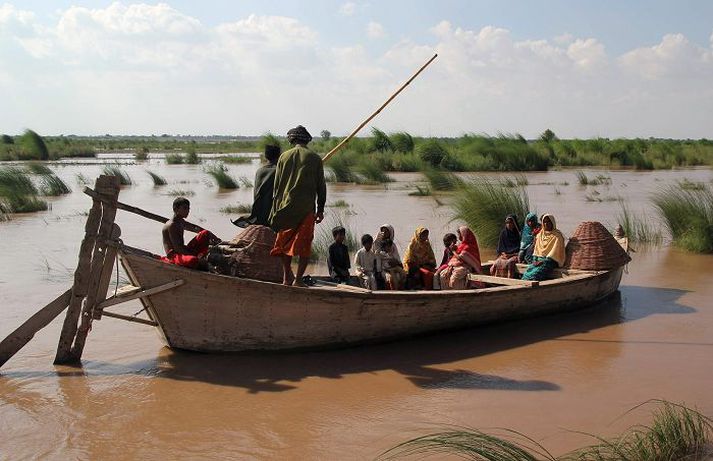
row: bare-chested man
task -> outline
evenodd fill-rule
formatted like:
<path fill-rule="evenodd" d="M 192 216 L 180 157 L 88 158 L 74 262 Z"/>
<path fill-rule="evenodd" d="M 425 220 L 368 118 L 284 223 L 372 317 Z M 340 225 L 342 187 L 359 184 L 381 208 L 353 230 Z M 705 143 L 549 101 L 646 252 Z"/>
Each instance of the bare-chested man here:
<path fill-rule="evenodd" d="M 172 219 L 166 222 L 162 230 L 163 244 L 166 252 L 166 256 L 163 260 L 170 263 L 194 269 L 207 270 L 208 266 L 205 257 L 208 251 L 210 244 L 217 244 L 221 240 L 209 231 L 205 230 L 200 231 L 188 244 L 184 244 L 184 238 L 185 220 L 190 212 L 190 201 L 184 197 L 177 197 L 173 203 L 173 208 L 174 214 Z"/>

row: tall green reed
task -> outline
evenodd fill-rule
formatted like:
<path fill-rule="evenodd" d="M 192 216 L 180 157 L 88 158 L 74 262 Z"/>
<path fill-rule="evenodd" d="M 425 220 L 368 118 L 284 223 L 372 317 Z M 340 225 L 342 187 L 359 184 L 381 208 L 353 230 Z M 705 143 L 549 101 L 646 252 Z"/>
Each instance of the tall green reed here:
<path fill-rule="evenodd" d="M 118 165 L 105 165 L 102 171 L 104 175 L 113 176 L 119 178 L 120 184 L 124 186 L 132 185 L 132 180 L 128 173 L 127 173 Z"/>
<path fill-rule="evenodd" d="M 701 253 L 713 253 L 713 192 L 710 187 L 706 186 L 702 189 L 682 189 L 677 186 L 671 186 L 654 194 L 652 201 L 672 238 L 673 244 L 689 251 Z"/>
<path fill-rule="evenodd" d="M 215 163 L 206 167 L 205 172 L 212 177 L 215 181 L 219 188 L 224 189 L 238 189 L 239 185 L 237 181 L 230 175 L 227 168 L 224 164 L 220 163 Z"/>
<path fill-rule="evenodd" d="M 462 183 L 454 195 L 451 205 L 453 212 L 453 219 L 465 222 L 476 235 L 481 246 L 492 247 L 496 245 L 505 217 L 509 214 L 516 214 L 521 221 L 530 210 L 529 197 L 523 186 L 507 187 L 502 182 L 480 177 L 476 177 Z"/>

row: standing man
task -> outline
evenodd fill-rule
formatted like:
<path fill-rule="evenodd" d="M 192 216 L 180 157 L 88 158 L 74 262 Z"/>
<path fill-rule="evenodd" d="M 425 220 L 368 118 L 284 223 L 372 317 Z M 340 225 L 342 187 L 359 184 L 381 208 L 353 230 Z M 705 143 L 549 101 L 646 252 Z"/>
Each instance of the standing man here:
<path fill-rule="evenodd" d="M 278 233 L 271 255 L 281 257 L 283 266 L 283 285 L 304 286 L 302 279 L 311 255 L 311 246 L 314 234 L 314 224 L 323 221 L 326 198 L 326 186 L 322 161 L 321 157 L 307 148 L 307 145 L 313 138 L 304 127 L 300 125 L 288 131 L 287 140 L 294 147 L 281 155 L 278 161 L 275 177 L 274 196 L 270 218 L 271 227 Z M 293 256 L 299 256 L 297 275 L 293 274 L 291 265 Z"/>
<path fill-rule="evenodd" d="M 270 226 L 269 219 L 272 207 L 273 199 L 274 184 L 277 162 L 281 154 L 281 150 L 280 146 L 272 145 L 266 145 L 264 151 L 264 156 L 268 163 L 257 170 L 254 183 L 254 200 L 250 215 L 241 217 L 231 223 L 237 226 L 244 228 L 250 225 L 255 225 Z"/>

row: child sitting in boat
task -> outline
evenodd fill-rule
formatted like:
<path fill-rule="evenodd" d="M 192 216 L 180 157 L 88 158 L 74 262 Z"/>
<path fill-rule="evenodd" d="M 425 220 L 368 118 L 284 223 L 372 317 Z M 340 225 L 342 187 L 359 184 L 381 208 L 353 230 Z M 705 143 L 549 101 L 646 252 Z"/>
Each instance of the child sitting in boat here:
<path fill-rule="evenodd" d="M 381 261 L 381 265 L 385 281 L 383 288 L 388 288 L 392 290 L 400 290 L 404 288 L 406 277 L 397 247 L 394 241 L 394 228 L 389 224 L 383 224 L 380 228 L 379 234 L 373 244 L 374 252 Z M 383 287 L 379 286 L 380 290 Z"/>
<path fill-rule="evenodd" d="M 336 226 L 332 230 L 334 241 L 329 247 L 328 251 L 327 264 L 330 276 L 335 283 L 349 283 L 350 277 L 349 271 L 350 267 L 350 263 L 348 251 L 348 247 L 343 243 L 346 237 L 346 231 L 344 227 L 340 226 Z"/>
<path fill-rule="evenodd" d="M 440 264 L 439 269 L 445 268 L 450 260 L 453 256 L 457 247 L 457 243 L 458 239 L 454 233 L 446 233 L 443 238 L 444 250 L 442 260 Z"/>
<path fill-rule="evenodd" d="M 374 290 L 378 290 L 378 277 L 381 277 L 381 264 L 380 260 L 372 250 L 373 244 L 373 236 L 366 234 L 361 237 L 362 248 L 357 251 L 354 261 L 356 274 L 359 278 L 360 283 L 363 288 Z"/>
<path fill-rule="evenodd" d="M 163 245 L 166 253 L 166 257 L 161 258 L 163 261 L 193 269 L 208 270 L 208 265 L 206 257 L 210 245 L 220 243 L 220 239 L 210 232 L 206 230 L 202 230 L 186 245 L 184 241 L 185 220 L 190 212 L 190 201 L 184 197 L 177 197 L 173 203 L 173 209 L 174 213 L 173 218 L 166 222 L 162 230 Z"/>

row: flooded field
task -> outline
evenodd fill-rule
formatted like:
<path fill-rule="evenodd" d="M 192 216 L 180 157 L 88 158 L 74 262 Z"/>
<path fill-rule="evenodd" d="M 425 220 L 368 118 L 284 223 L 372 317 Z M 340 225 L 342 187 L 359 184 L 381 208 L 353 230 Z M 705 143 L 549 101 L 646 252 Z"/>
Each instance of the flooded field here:
<path fill-rule="evenodd" d="M 616 298 L 582 312 L 485 327 L 373 346 L 310 353 L 207 355 L 165 349 L 153 328 L 108 318 L 95 323 L 87 342 L 82 369 L 52 365 L 62 317 L 58 318 L 0 370 L 0 459 L 125 459 L 144 458 L 307 459 L 370 459 L 399 442 L 449 424 L 482 428 L 507 427 L 530 435 L 557 455 L 594 440 L 573 431 L 612 436 L 631 424 L 648 422 L 650 406 L 620 417 L 636 405 L 652 398 L 683 402 L 713 416 L 713 376 L 713 256 L 691 254 L 664 246 L 637 249 Z M 228 240 L 238 232 L 220 208 L 252 201 L 252 188 L 219 191 L 201 165 L 166 165 L 161 158 L 138 164 L 131 158 L 101 157 L 84 163 L 54 163 L 50 167 L 74 189 L 70 195 L 50 199 L 50 211 L 16 216 L 0 225 L 0 339 L 70 285 L 90 200 L 80 189 L 78 173 L 93 181 L 106 163 L 120 162 L 135 182 L 121 190 L 120 201 L 169 217 L 174 193 L 181 190 L 192 202 L 191 220 Z M 602 174 L 611 178 L 611 185 L 580 187 L 574 170 L 526 174 L 530 202 L 535 211 L 553 213 L 566 236 L 583 220 L 598 220 L 613 228 L 622 198 L 636 214 L 646 213 L 655 221 L 648 197 L 660 187 L 685 179 L 711 184 L 713 173 L 709 168 L 650 172 L 584 170 L 591 176 Z M 396 182 L 376 186 L 328 185 L 328 205 L 343 199 L 350 207 L 328 207 L 327 214 L 342 214 L 357 233 L 376 233 L 380 224 L 389 223 L 395 226 L 397 244 L 403 250 L 417 225 L 430 227 L 436 254 L 442 253 L 441 234 L 455 229 L 446 195 L 434 197 L 408 196 L 421 177 L 417 174 L 392 174 Z M 117 218 L 125 244 L 161 252 L 160 224 L 120 211 Z M 251 163 L 228 166 L 232 176 L 252 178 L 259 162 L 256 156 Z M 154 188 L 146 169 L 166 177 L 168 185 Z M 141 309 L 136 301 L 116 310 L 130 315 Z M 494 251 L 481 241 L 484 258 Z M 322 273 L 325 269 L 318 265 L 309 272 Z"/>

